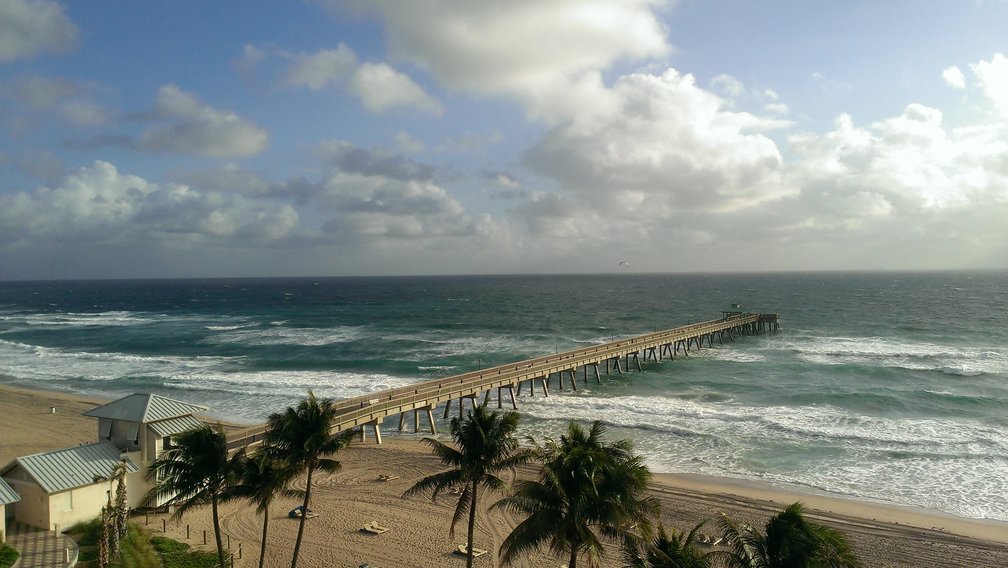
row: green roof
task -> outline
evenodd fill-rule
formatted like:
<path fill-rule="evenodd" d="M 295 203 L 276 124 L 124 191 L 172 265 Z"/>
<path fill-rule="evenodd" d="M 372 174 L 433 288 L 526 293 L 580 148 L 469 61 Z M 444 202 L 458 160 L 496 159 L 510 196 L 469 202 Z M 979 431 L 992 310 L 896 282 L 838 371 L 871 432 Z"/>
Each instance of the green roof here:
<path fill-rule="evenodd" d="M 50 494 L 93 484 L 96 478 L 108 478 L 113 470 L 122 460 L 120 452 L 111 442 L 104 441 L 96 443 L 20 457 L 6 466 L 3 471 L 8 472 L 16 465 L 20 465 L 41 487 L 46 493 Z M 127 472 L 132 473 L 139 471 L 139 467 L 130 460 L 126 459 Z"/>
<path fill-rule="evenodd" d="M 205 424 L 198 419 L 190 415 L 179 417 L 161 421 L 150 423 L 146 426 L 160 437 L 169 436 L 196 429 L 201 427 Z"/>
<path fill-rule="evenodd" d="M 0 505 L 5 505 L 19 501 L 20 501 L 20 496 L 0 477 Z"/>
<path fill-rule="evenodd" d="M 136 393 L 82 413 L 86 416 L 141 423 L 146 423 L 189 415 L 207 410 L 207 407 L 199 406 L 149 393 Z"/>

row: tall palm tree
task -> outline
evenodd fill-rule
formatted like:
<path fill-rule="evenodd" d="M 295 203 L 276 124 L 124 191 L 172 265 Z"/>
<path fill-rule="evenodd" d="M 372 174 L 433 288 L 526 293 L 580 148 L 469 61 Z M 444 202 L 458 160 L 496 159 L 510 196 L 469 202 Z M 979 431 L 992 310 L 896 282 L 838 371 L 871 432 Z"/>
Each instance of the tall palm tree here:
<path fill-rule="evenodd" d="M 658 532 L 650 543 L 644 543 L 643 550 L 635 548 L 626 551 L 625 560 L 629 568 L 711 568 L 712 560 L 708 553 L 697 548 L 694 543 L 699 531 L 706 521 L 700 523 L 687 533 L 675 531 L 667 532 L 665 526 L 659 526 Z"/>
<path fill-rule="evenodd" d="M 715 553 L 724 565 L 730 568 L 860 568 L 860 563 L 845 536 L 840 532 L 827 526 L 805 519 L 801 504 L 796 502 L 790 505 L 767 522 L 765 532 L 761 533 L 749 525 L 739 525 L 723 514 L 720 522 L 729 550 Z"/>
<path fill-rule="evenodd" d="M 658 500 L 644 494 L 651 475 L 639 455 L 634 455 L 630 441 L 621 440 L 608 444 L 602 440 L 604 426 L 596 420 L 587 432 L 572 421 L 558 442 L 548 439 L 544 445 L 537 445 L 534 451 L 542 465 L 536 480 L 521 480 L 516 483 L 513 494 L 494 504 L 514 513 L 526 515 L 526 519 L 518 524 L 504 541 L 501 548 L 501 557 L 504 564 L 509 564 L 516 558 L 546 544 L 553 555 L 569 557 L 568 568 L 576 568 L 579 555 L 587 555 L 590 562 L 595 561 L 604 551 L 602 540 L 619 543 L 626 549 L 637 545 L 641 539 L 650 539 L 653 532 L 651 519 L 658 511 Z"/>
<path fill-rule="evenodd" d="M 177 507 L 172 519 L 178 520 L 188 510 L 207 504 L 211 505 L 214 531 L 220 567 L 224 568 L 225 558 L 219 520 L 219 505 L 224 499 L 229 488 L 234 484 L 239 464 L 244 455 L 240 452 L 229 458 L 225 432 L 218 426 L 204 425 L 176 436 L 173 447 L 152 462 L 146 473 L 147 479 L 156 483 L 144 497 L 142 501 L 146 506 L 157 502 Z"/>
<path fill-rule="evenodd" d="M 288 484 L 297 476 L 295 471 L 276 449 L 268 445 L 262 445 L 256 453 L 244 460 L 238 483 L 231 492 L 231 497 L 248 499 L 257 506 L 256 511 L 264 516 L 259 560 L 259 568 L 263 568 L 269 521 L 269 508 L 274 498 L 278 494 L 289 497 L 303 497 L 304 492 L 289 488 Z"/>
<path fill-rule="evenodd" d="M 430 491 L 435 501 L 439 492 L 455 488 L 461 490 L 451 524 L 450 533 L 453 537 L 456 523 L 468 512 L 467 555 L 467 568 L 471 568 L 473 561 L 474 531 L 479 486 L 489 490 L 502 490 L 507 484 L 497 475 L 532 458 L 529 450 L 519 450 L 514 434 L 519 416 L 516 412 L 508 412 L 499 416 L 497 412 L 487 412 L 485 401 L 464 419 L 453 418 L 450 424 L 451 436 L 456 448 L 431 438 L 423 439 L 444 464 L 452 469 L 423 478 L 404 493 L 404 497 Z"/>
<path fill-rule="evenodd" d="M 349 430 L 335 436 L 330 433 L 336 422 L 336 410 L 331 399 L 318 400 L 310 390 L 307 398 L 301 401 L 296 408 L 290 406 L 284 413 L 274 413 L 269 416 L 266 443 L 285 456 L 295 476 L 308 473 L 298 532 L 292 557 L 291 568 L 296 568 L 306 520 L 308 515 L 313 476 L 316 471 L 337 472 L 341 466 L 339 462 L 328 457 L 347 446 L 355 431 Z"/>

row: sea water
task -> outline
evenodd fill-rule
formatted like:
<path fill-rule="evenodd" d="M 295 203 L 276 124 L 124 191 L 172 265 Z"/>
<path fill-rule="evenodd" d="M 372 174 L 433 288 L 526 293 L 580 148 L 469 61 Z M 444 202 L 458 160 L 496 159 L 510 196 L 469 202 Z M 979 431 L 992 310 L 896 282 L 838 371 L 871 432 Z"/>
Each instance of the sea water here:
<path fill-rule="evenodd" d="M 152 392 L 207 406 L 212 417 L 254 423 L 299 401 L 310 390 L 323 397 L 344 398 L 480 368 L 716 318 L 734 302 L 751 311 L 781 313 L 782 331 L 745 337 L 690 352 L 689 357 L 643 363 L 644 372 L 603 375 L 601 384 L 579 382 L 579 389 L 519 399 L 522 435 L 558 435 L 569 420 L 603 420 L 611 436 L 631 439 L 654 471 L 701 473 L 791 484 L 856 497 L 931 508 L 967 517 L 1008 520 L 1008 276 L 1005 272 L 646 275 L 624 273 L 604 275 L 42 282 L 0 282 L 0 380 L 10 384 L 113 398 L 135 392 Z M 396 419 L 390 417 L 384 432 L 395 431 Z"/>

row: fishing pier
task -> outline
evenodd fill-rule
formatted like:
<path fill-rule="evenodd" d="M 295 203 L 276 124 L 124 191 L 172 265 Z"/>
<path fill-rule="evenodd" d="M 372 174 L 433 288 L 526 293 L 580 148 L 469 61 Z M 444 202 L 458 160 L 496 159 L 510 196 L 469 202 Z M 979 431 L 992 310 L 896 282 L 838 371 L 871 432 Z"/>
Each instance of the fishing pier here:
<path fill-rule="evenodd" d="M 430 433 L 436 434 L 433 410 L 444 401 L 444 419 L 449 416 L 454 402 L 461 417 L 467 400 L 473 408 L 481 394 L 487 403 L 495 389 L 497 406 L 502 408 L 506 396 L 513 409 L 517 409 L 517 396 L 526 389 L 529 396 L 549 396 L 551 379 L 561 391 L 567 382 L 573 390 L 577 389 L 579 370 L 582 382 L 587 383 L 592 378 L 601 384 L 600 366 L 604 365 L 606 373 L 642 370 L 641 361 L 674 360 L 678 354 L 689 355 L 690 349 L 701 350 L 706 342 L 708 347 L 741 336 L 779 330 L 779 314 L 766 314 L 725 311 L 722 318 L 688 325 L 638 336 L 418 383 L 403 387 L 335 401 L 337 417 L 332 434 L 359 427 L 364 438 L 369 426 L 377 441 L 381 443 L 381 424 L 387 416 L 399 415 L 399 431 L 403 431 L 407 417 L 411 412 L 414 432 L 420 431 L 421 416 L 425 417 Z M 265 436 L 266 424 L 250 428 L 236 435 L 227 445 L 232 449 L 260 442 Z"/>

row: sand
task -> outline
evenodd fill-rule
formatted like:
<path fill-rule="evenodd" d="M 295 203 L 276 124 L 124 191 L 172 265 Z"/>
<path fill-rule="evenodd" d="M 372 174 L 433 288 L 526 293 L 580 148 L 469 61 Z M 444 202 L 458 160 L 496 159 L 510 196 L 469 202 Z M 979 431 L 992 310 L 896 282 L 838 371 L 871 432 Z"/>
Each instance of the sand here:
<path fill-rule="evenodd" d="M 448 534 L 454 503 L 448 495 L 433 504 L 427 497 L 401 498 L 402 493 L 419 478 L 442 469 L 418 436 L 410 435 L 386 436 L 381 447 L 370 436 L 367 444 L 356 443 L 336 456 L 343 466 L 340 472 L 317 476 L 311 506 L 320 516 L 307 520 L 299 567 L 356 567 L 367 562 L 371 567 L 464 566 L 464 559 L 450 552 L 465 539 L 465 523 L 460 524 L 454 538 Z M 1008 566 L 1008 523 L 964 519 L 929 510 L 880 504 L 745 481 L 692 475 L 656 474 L 651 490 L 662 502 L 661 523 L 680 530 L 723 513 L 742 521 L 762 523 L 769 514 L 796 500 L 805 504 L 809 516 L 844 531 L 866 567 L 999 567 Z M 0 387 L 0 416 L 4 417 L 0 445 L 0 465 L 16 457 L 94 440 L 98 434 L 96 422 L 79 414 L 103 401 L 80 396 Z M 224 506 L 222 524 L 232 550 L 243 549 L 236 566 L 256 566 L 263 518 L 244 502 Z M 475 547 L 491 551 L 474 562 L 477 567 L 498 566 L 496 551 L 517 520 L 503 512 L 486 510 L 498 496 L 489 495 L 481 497 Z M 278 497 L 271 511 L 266 566 L 288 565 L 299 523 L 286 515 L 298 502 Z M 211 547 L 213 540 L 209 509 L 188 513 L 179 523 L 165 522 L 168 535 L 185 541 L 187 525 L 192 545 L 202 547 L 204 529 Z M 539 553 L 515 563 L 519 566 L 561 566 L 564 560 Z M 162 517 L 138 515 L 133 518 L 157 534 L 162 532 Z M 391 529 L 382 535 L 366 534 L 358 529 L 374 520 Z M 617 554 L 602 560 L 602 567 L 621 566 Z M 713 520 L 705 532 L 716 532 Z M 399 476 L 389 481 L 380 479 L 385 475 Z"/>

